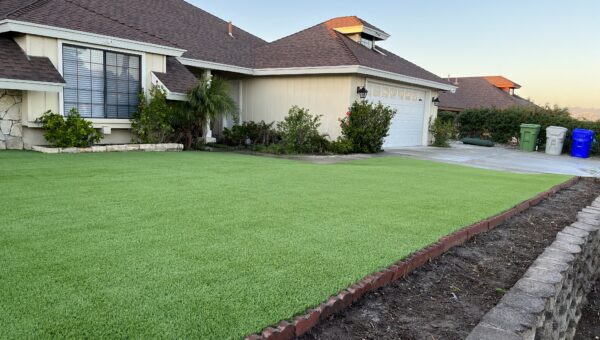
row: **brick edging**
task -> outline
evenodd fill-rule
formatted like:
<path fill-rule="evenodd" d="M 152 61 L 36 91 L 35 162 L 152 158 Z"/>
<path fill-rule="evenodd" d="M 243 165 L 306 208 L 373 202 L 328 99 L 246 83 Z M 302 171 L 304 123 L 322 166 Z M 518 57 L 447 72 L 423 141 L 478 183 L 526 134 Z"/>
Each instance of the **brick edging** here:
<path fill-rule="evenodd" d="M 438 242 L 412 254 L 405 259 L 397 262 L 380 271 L 371 274 L 354 284 L 338 293 L 316 307 L 308 310 L 302 315 L 294 317 L 292 321 L 281 321 L 277 326 L 267 327 L 262 332 L 248 336 L 246 340 L 273 339 L 282 340 L 292 339 L 297 336 L 301 336 L 317 325 L 321 321 L 334 314 L 350 306 L 368 292 L 374 291 L 406 276 L 416 269 L 437 258 L 452 248 L 462 245 L 470 239 L 479 234 L 493 229 L 508 219 L 526 210 L 530 207 L 535 206 L 548 197 L 574 185 L 582 178 L 574 177 L 569 180 L 515 206 L 509 210 L 459 230 L 441 238 Z"/>

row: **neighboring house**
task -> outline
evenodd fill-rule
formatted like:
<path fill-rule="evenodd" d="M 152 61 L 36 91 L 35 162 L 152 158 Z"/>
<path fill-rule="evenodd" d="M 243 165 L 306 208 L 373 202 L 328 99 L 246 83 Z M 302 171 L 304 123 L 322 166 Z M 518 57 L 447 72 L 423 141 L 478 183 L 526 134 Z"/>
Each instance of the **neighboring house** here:
<path fill-rule="evenodd" d="M 421 145 L 428 143 L 427 122 L 438 112 L 433 102 L 439 91 L 454 91 L 456 87 L 433 74 L 377 46 L 377 42 L 387 39 L 388 34 L 356 17 L 336 18 L 271 43 L 265 41 L 181 0 L 41 0 L 35 1 L 1 0 L 0 9 L 0 148 L 27 148 L 31 145 L 46 144 L 36 119 L 47 110 L 65 114 L 74 107 L 104 134 L 103 144 L 126 143 L 131 141 L 129 118 L 136 109 L 138 94 L 155 84 L 165 88 L 169 100 L 186 100 L 185 92 L 196 84 L 198 77 L 215 75 L 227 79 L 231 85 L 231 94 L 238 104 L 239 112 L 235 113 L 241 121 L 281 121 L 293 105 L 306 106 L 312 113 L 323 115 L 321 131 L 335 138 L 340 134 L 339 118 L 343 117 L 351 103 L 360 98 L 356 90 L 366 87 L 369 99 L 393 106 L 398 112 L 386 141 L 386 147 Z M 222 128 L 234 124 L 230 116 L 210 125 L 218 133 Z M 206 139 L 212 139 L 211 130 L 207 129 Z"/>
<path fill-rule="evenodd" d="M 464 77 L 452 78 L 452 83 L 459 88 L 454 93 L 446 92 L 439 95 L 438 110 L 443 111 L 460 112 L 466 109 L 487 108 L 496 107 L 494 108 L 505 109 L 514 106 L 536 106 L 531 102 L 515 94 L 515 90 L 521 88 L 520 85 L 502 76 L 483 76 L 479 77 Z"/>

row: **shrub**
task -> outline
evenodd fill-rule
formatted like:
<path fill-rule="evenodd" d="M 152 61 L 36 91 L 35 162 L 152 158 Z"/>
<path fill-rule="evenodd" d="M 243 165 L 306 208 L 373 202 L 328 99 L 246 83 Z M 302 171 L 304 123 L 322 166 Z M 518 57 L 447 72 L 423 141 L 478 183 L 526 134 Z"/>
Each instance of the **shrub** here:
<path fill-rule="evenodd" d="M 396 112 L 389 107 L 383 106 L 381 103 L 375 104 L 366 101 L 356 102 L 353 103 L 346 117 L 341 120 L 342 136 L 352 144 L 352 152 L 361 153 L 374 153 L 381 152 L 385 137 L 387 137 L 391 122 Z"/>
<path fill-rule="evenodd" d="M 432 145 L 438 147 L 449 147 L 449 140 L 453 139 L 456 135 L 456 131 L 452 120 L 445 120 L 437 117 L 434 121 L 430 123 L 430 132 L 432 133 L 434 140 Z"/>
<path fill-rule="evenodd" d="M 472 137 L 489 139 L 499 143 L 505 143 L 514 138 L 520 139 L 520 125 L 524 123 L 541 124 L 541 129 L 539 138 L 541 149 L 545 146 L 546 136 L 546 128 L 550 126 L 562 126 L 569 130 L 565 142 L 565 149 L 570 149 L 571 143 L 571 133 L 574 128 L 582 128 L 595 131 L 597 137 L 600 132 L 600 121 L 594 122 L 575 119 L 569 115 L 568 110 L 557 107 L 514 107 L 503 110 L 493 108 L 475 109 L 466 110 L 457 115 L 457 123 L 460 137 Z M 591 152 L 597 152 L 598 149 L 595 143 Z"/>
<path fill-rule="evenodd" d="M 234 126 L 230 129 L 225 128 L 223 131 L 224 143 L 231 146 L 241 146 L 245 145 L 246 139 L 250 139 L 253 145 L 271 145 L 279 140 L 279 136 L 277 132 L 274 128 L 275 123 L 273 122 L 267 124 L 263 121 L 259 122 L 249 121 Z"/>
<path fill-rule="evenodd" d="M 167 101 L 165 92 L 160 88 L 153 85 L 149 91 L 150 97 L 148 101 L 143 91 L 139 96 L 138 111 L 132 116 L 132 132 L 136 137 L 137 141 L 150 144 L 163 143 L 167 142 L 174 132 L 171 122 L 173 110 Z"/>
<path fill-rule="evenodd" d="M 441 120 L 443 122 L 450 122 L 453 124 L 455 124 L 458 114 L 457 112 L 445 111 L 439 111 L 437 115 L 437 118 Z"/>
<path fill-rule="evenodd" d="M 353 149 L 353 145 L 351 141 L 346 138 L 342 137 L 341 137 L 334 141 L 330 142 L 329 151 L 335 154 L 347 154 L 352 153 Z"/>
<path fill-rule="evenodd" d="M 320 126 L 320 115 L 312 116 L 307 109 L 295 106 L 290 109 L 288 114 L 283 121 L 278 123 L 277 128 L 282 140 L 281 143 L 286 153 L 323 153 L 328 151 L 329 143 L 325 137 L 319 133 L 318 129 Z"/>
<path fill-rule="evenodd" d="M 98 142 L 102 139 L 102 135 L 98 131 L 94 129 L 92 123 L 81 117 L 77 110 L 73 108 L 65 119 L 62 115 L 54 113 L 50 111 L 45 112 L 36 122 L 41 123 L 44 130 L 44 138 L 53 146 L 62 148 L 71 147 L 88 147 Z"/>

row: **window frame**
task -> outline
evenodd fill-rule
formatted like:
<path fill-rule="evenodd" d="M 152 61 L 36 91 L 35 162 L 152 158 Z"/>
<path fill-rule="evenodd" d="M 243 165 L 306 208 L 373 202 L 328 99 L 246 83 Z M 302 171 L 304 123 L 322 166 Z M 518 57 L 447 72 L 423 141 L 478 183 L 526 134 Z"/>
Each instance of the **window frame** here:
<path fill-rule="evenodd" d="M 99 50 L 103 52 L 103 59 L 105 56 L 106 52 L 118 53 L 130 56 L 135 56 L 139 57 L 140 66 L 139 69 L 139 76 L 140 82 L 139 91 L 147 94 L 146 77 L 147 76 L 146 53 L 107 46 L 102 45 L 98 45 L 81 42 L 62 40 L 58 39 L 57 53 L 58 57 L 57 64 L 59 73 L 64 77 L 63 61 L 63 46 L 68 46 L 78 48 L 86 48 Z M 87 120 L 101 124 L 116 124 L 125 127 L 130 125 L 131 118 L 106 118 L 106 75 L 105 73 L 104 78 L 105 93 L 104 94 L 104 118 L 97 118 L 83 117 Z M 65 111 L 64 100 L 64 86 L 59 93 L 59 113 L 64 116 L 69 113 Z M 104 70 L 106 73 L 106 61 L 104 58 Z"/>

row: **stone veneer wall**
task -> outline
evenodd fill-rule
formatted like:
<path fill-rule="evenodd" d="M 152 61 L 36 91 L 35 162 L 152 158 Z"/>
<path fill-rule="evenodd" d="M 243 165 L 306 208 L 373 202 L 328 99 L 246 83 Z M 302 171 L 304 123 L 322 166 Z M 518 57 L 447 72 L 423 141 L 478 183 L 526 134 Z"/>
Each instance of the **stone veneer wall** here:
<path fill-rule="evenodd" d="M 509 340 L 518 340 L 522 339 L 535 340 L 573 339 L 576 333 L 578 323 L 582 315 L 582 308 L 591 289 L 600 276 L 600 197 L 577 215 L 579 220 L 559 233 L 555 242 L 542 253 L 525 274 L 491 311 L 485 315 L 482 321 L 469 336 L 466 340 L 492 340 L 496 339 Z"/>
<path fill-rule="evenodd" d="M 22 127 L 21 120 L 22 92 L 19 91 L 0 89 L 0 150 L 7 149 L 23 149 Z"/>

